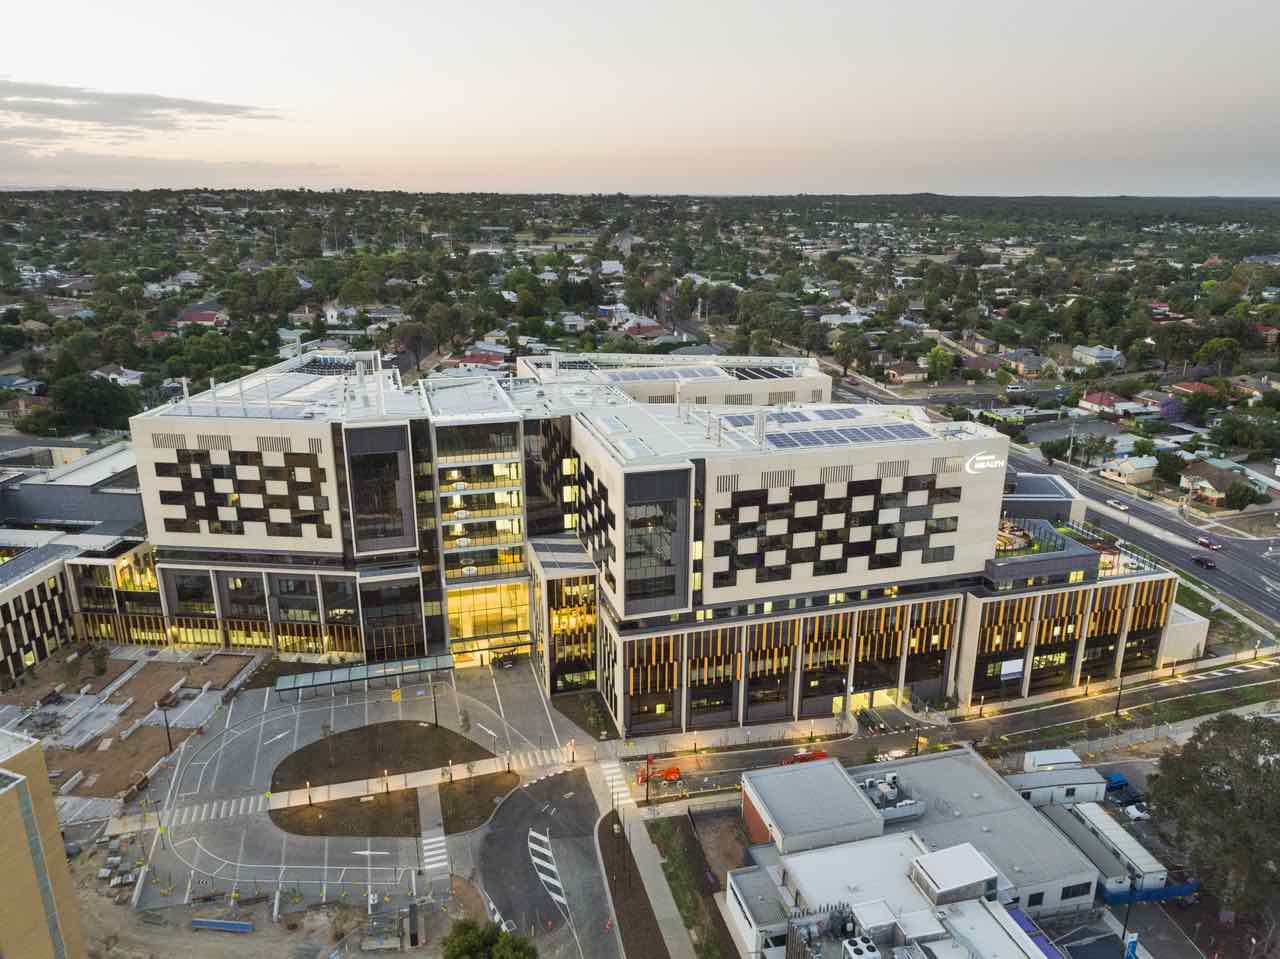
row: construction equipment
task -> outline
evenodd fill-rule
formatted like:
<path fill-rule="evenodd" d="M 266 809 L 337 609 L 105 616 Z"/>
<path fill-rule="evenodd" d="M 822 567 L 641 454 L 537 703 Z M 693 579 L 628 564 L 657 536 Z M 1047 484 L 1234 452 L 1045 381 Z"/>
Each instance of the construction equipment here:
<path fill-rule="evenodd" d="M 642 785 L 651 780 L 672 783 L 680 782 L 683 778 L 679 766 L 673 766 L 655 770 L 645 765 L 637 771 L 637 784 Z"/>

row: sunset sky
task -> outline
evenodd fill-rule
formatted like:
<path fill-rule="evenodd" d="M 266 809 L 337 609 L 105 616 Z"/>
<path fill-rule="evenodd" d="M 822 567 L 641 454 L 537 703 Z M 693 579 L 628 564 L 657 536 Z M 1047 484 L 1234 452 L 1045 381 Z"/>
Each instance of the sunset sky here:
<path fill-rule="evenodd" d="M 0 187 L 295 186 L 501 191 L 753 193 L 874 192 L 1275 195 L 1280 187 L 1280 3 L 1170 0 L 1048 3 L 981 0 L 976 3 L 771 2 L 477 3 L 232 1 L 203 5 L 143 0 L 19 2 L 6 7 L 0 75 Z"/>

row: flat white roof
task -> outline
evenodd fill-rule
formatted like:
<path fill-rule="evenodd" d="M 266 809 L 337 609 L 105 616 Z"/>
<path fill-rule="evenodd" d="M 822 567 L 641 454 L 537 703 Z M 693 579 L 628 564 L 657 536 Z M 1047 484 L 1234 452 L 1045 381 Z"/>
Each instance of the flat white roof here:
<path fill-rule="evenodd" d="M 1090 827 L 1116 850 L 1126 860 L 1143 875 L 1167 872 L 1167 868 L 1098 803 L 1094 802 L 1078 803 L 1072 807 L 1073 813 Z"/>
<path fill-rule="evenodd" d="M 856 823 L 881 820 L 881 815 L 864 793 L 849 778 L 838 760 L 829 758 L 790 765 L 782 765 L 747 771 L 742 774 L 744 788 L 749 787 L 756 795 L 784 838 L 832 830 Z"/>
<path fill-rule="evenodd" d="M 955 889 L 978 882 L 985 882 L 997 877 L 996 868 L 970 843 L 963 843 L 920 856 L 917 865 L 930 879 L 938 890 L 942 891 Z"/>

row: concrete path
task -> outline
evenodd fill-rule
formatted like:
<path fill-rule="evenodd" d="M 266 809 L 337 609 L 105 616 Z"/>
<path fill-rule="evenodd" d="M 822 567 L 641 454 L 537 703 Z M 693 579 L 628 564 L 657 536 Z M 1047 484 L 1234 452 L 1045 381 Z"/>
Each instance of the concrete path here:
<path fill-rule="evenodd" d="M 670 889 L 657 848 L 650 839 L 641 814 L 620 776 L 622 771 L 615 761 L 587 765 L 586 771 L 597 805 L 603 812 L 615 808 L 619 813 L 623 828 L 629 838 L 632 852 L 664 940 L 672 959 L 697 959 L 692 943 Z"/>
<path fill-rule="evenodd" d="M 420 825 L 420 867 L 424 877 L 433 890 L 437 880 L 442 879 L 447 886 L 451 867 L 443 823 L 443 817 L 438 786 L 429 786 L 418 789 Z"/>

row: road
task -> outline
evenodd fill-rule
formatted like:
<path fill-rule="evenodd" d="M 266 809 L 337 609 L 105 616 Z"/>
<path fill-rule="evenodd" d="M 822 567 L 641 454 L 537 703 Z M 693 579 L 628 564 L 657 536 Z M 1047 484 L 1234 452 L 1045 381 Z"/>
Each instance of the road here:
<path fill-rule="evenodd" d="M 1128 506 L 1123 520 L 1094 509 L 1087 511 L 1088 521 L 1157 556 L 1167 566 L 1204 582 L 1257 611 L 1272 621 L 1280 621 L 1280 537 L 1264 539 L 1225 535 L 1216 530 L 1209 532 L 1184 520 L 1173 510 L 1082 475 L 1079 470 L 1056 463 L 1051 466 L 1026 454 L 1011 450 L 1008 461 L 1014 468 L 1029 472 L 1054 473 L 1065 478 L 1088 499 L 1102 503 L 1113 499 Z M 1135 518 L 1190 542 L 1206 535 L 1224 548 L 1211 552 L 1202 548 L 1188 548 L 1176 539 L 1161 537 L 1133 526 L 1131 519 Z M 1196 556 L 1213 556 L 1217 569 L 1204 569 L 1194 562 Z"/>
<path fill-rule="evenodd" d="M 526 784 L 512 792 L 501 804 L 479 839 L 480 880 L 486 896 L 500 918 L 534 939 L 541 956 L 580 959 L 585 955 L 610 959 L 616 956 L 616 939 L 606 934 L 611 914 L 595 846 L 594 829 L 599 814 L 585 771 L 578 769 Z"/>

